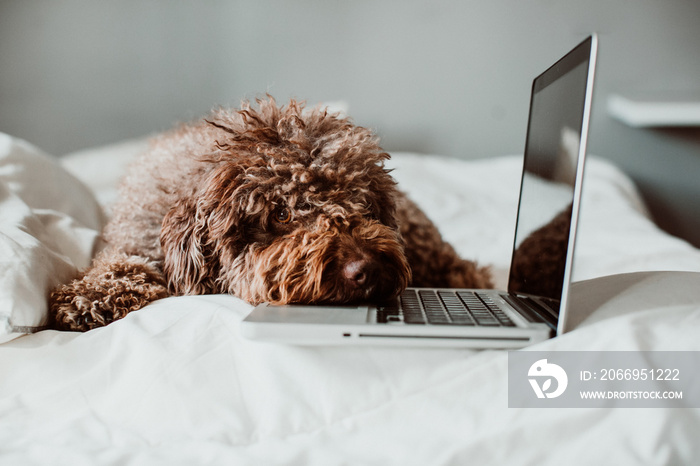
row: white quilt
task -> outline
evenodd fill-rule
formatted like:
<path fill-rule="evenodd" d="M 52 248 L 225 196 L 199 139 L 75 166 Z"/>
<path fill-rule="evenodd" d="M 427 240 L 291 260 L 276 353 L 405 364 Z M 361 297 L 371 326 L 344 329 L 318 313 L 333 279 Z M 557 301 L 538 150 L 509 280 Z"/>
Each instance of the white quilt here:
<path fill-rule="evenodd" d="M 46 275 L 40 267 L 60 262 L 65 267 L 83 266 L 82 257 L 97 246 L 95 233 L 103 221 L 89 192 L 48 158 L 24 157 L 47 172 L 32 180 L 17 181 L 16 171 L 26 170 L 15 156 L 18 142 L 8 139 L 4 154 L 0 153 L 1 244 L 21 252 L 3 262 L 0 290 L 6 327 L 0 350 L 0 464 L 142 465 L 245 464 L 333 465 L 352 464 L 460 465 L 465 464 L 694 464 L 700 457 L 700 409 L 516 409 L 507 407 L 507 352 L 499 351 L 362 347 L 298 347 L 257 343 L 241 339 L 238 326 L 251 306 L 231 296 L 178 297 L 161 300 L 110 325 L 83 334 L 46 330 L 24 335 L 34 324 L 14 325 L 32 311 L 48 282 L 20 284 L 21 271 L 29 270 L 28 280 Z M 660 231 L 649 218 L 632 184 L 617 168 L 593 157 L 587 169 L 572 302 L 581 323 L 574 331 L 529 348 L 535 350 L 700 350 L 700 251 Z M 415 154 L 393 154 L 394 174 L 400 184 L 429 214 L 462 255 L 493 265 L 502 287 L 509 261 L 521 161 L 516 155 L 470 162 Z M 143 144 L 136 142 L 77 154 L 64 160 L 62 165 L 85 182 L 104 205 L 113 200 L 119 170 Z M 25 193 L 38 193 L 46 184 L 42 176 L 60 172 L 62 188 L 44 189 L 55 204 L 45 205 Z M 52 242 L 40 233 L 46 224 L 68 236 L 82 231 L 81 241 Z M 13 239 L 22 232 L 44 259 L 38 264 Z M 37 223 L 34 231 L 26 223 L 46 218 L 48 211 L 62 222 Z M 598 278 L 605 275 L 662 270 L 679 271 Z M 13 313 L 19 303 L 24 314 Z M 21 218 L 6 215 L 22 211 Z"/>

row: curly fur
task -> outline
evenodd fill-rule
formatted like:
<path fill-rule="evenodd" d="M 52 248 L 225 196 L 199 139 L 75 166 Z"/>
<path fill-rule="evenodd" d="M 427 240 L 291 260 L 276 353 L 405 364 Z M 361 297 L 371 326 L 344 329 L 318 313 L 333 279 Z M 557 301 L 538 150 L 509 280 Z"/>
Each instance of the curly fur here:
<path fill-rule="evenodd" d="M 350 120 L 318 108 L 307 111 L 296 100 L 281 108 L 270 96 L 257 101 L 257 108 L 245 101 L 240 110 L 218 109 L 207 118 L 158 137 L 147 152 L 135 162 L 120 188 L 120 199 L 104 232 L 107 248 L 96 257 L 91 267 L 70 283 L 55 289 L 50 298 L 50 310 L 57 328 L 82 331 L 104 325 L 167 295 L 230 293 L 252 303 L 340 303 L 387 299 L 399 294 L 407 285 L 425 286 L 490 287 L 489 270 L 459 257 L 429 220 L 398 188 L 383 163 L 390 156 L 379 147 L 377 137 L 368 129 L 351 124 Z"/>
<path fill-rule="evenodd" d="M 511 266 L 511 276 L 509 285 L 512 291 L 520 291 L 541 296 L 550 297 L 561 296 L 565 271 L 566 254 L 570 231 L 570 225 L 572 213 L 572 205 L 570 204 L 545 225 L 537 229 L 525 238 L 514 253 Z"/>

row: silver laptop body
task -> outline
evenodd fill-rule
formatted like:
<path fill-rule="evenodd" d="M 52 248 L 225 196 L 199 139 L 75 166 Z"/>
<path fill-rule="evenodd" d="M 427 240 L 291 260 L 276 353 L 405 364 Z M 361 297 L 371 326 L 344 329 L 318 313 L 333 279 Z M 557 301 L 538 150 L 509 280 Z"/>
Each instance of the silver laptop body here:
<path fill-rule="evenodd" d="M 586 151 L 597 49 L 597 37 L 593 34 L 533 80 L 516 229 L 507 291 L 409 288 L 398 298 L 388 303 L 346 306 L 312 305 L 258 306 L 241 322 L 241 332 L 246 337 L 255 340 L 304 345 L 363 345 L 440 346 L 477 348 L 521 348 L 566 332 L 569 292 Z M 554 192 L 565 193 L 553 218 L 542 219 L 542 197 Z M 537 253 L 543 237 L 548 247 L 547 255 Z"/>

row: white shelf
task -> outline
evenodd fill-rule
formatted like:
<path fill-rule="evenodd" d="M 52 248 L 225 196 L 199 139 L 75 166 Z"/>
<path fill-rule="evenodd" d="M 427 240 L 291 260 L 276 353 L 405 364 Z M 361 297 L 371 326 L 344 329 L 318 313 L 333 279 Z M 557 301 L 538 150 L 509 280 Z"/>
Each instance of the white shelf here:
<path fill-rule="evenodd" d="M 700 94 L 653 94 L 625 95 L 613 94 L 608 97 L 607 107 L 608 113 L 631 127 L 639 127 L 700 126 Z"/>

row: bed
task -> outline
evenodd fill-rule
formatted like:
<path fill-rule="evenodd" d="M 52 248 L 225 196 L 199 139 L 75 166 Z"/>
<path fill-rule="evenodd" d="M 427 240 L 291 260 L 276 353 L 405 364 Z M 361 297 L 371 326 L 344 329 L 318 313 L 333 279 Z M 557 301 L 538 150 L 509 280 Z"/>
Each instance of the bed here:
<path fill-rule="evenodd" d="M 252 307 L 233 296 L 167 297 L 108 326 L 82 334 L 46 330 L 46 291 L 86 265 L 101 245 L 98 232 L 107 218 L 117 182 L 131 158 L 146 146 L 142 139 L 53 158 L 25 142 L 2 134 L 0 144 L 0 464 L 134 464 L 286 464 L 290 465 L 395 464 L 435 465 L 466 464 L 690 464 L 700 459 L 700 408 L 537 409 L 508 407 L 508 352 L 493 350 L 286 346 L 248 341 L 239 336 L 239 323 Z M 700 250 L 656 228 L 630 179 L 612 164 L 593 155 L 587 166 L 571 303 L 577 311 L 573 331 L 526 349 L 542 351 L 700 350 Z M 522 157 L 512 155 L 469 161 L 424 154 L 393 153 L 390 164 L 401 187 L 418 202 L 462 255 L 492 265 L 498 286 L 506 286 Z"/>

